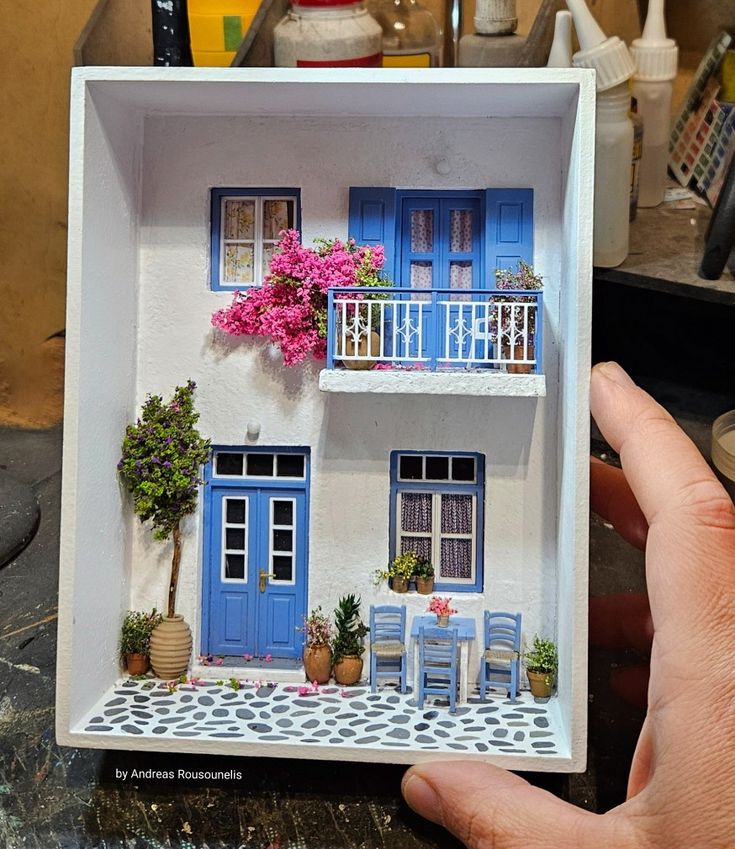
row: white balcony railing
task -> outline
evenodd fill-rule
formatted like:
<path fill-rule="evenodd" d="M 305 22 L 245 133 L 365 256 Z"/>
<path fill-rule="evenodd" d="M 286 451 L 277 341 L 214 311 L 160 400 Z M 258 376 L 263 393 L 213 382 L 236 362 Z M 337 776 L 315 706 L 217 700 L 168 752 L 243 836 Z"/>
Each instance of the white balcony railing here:
<path fill-rule="evenodd" d="M 537 291 L 477 290 L 369 288 L 346 287 L 330 289 L 328 296 L 327 368 L 383 368 L 439 370 L 466 369 L 492 369 L 512 373 L 541 373 L 542 292 Z"/>

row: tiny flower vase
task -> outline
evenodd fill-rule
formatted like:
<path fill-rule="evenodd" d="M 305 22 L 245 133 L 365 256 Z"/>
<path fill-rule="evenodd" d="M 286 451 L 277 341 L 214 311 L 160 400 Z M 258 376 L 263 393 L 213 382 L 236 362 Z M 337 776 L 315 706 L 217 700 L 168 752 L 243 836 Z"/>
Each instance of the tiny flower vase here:
<path fill-rule="evenodd" d="M 450 615 L 448 614 L 437 614 L 437 627 L 448 627 L 449 623 Z"/>

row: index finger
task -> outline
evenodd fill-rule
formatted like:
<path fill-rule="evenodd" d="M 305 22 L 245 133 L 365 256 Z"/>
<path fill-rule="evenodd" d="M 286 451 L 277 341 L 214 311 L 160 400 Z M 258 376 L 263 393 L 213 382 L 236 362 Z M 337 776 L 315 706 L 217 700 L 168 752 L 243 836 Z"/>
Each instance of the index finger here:
<path fill-rule="evenodd" d="M 619 453 L 625 475 L 649 525 L 646 566 L 652 614 L 657 636 L 662 636 L 665 648 L 669 636 L 681 642 L 683 628 L 694 644 L 710 638 L 707 625 L 715 621 L 714 611 L 731 605 L 735 589 L 735 508 L 700 453 L 667 412 L 646 393 L 615 363 L 606 363 L 593 368 L 591 384 L 591 411 L 608 443 Z M 731 619 L 731 613 L 723 613 L 722 622 Z"/>

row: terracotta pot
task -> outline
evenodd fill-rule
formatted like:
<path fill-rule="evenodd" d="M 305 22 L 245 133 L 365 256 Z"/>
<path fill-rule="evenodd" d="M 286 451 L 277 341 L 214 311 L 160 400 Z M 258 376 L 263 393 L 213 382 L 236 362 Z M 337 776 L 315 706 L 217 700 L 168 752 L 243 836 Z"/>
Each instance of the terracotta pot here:
<path fill-rule="evenodd" d="M 188 669 L 192 646 L 191 630 L 181 614 L 173 617 L 165 617 L 159 625 L 152 631 L 150 646 L 150 657 L 151 665 L 156 676 L 165 680 L 177 678 L 184 674 Z"/>
<path fill-rule="evenodd" d="M 528 374 L 532 373 L 534 367 L 530 364 L 514 364 L 507 362 L 507 372 L 510 374 Z M 514 353 L 513 355 L 515 359 L 524 359 L 524 344 L 514 346 Z M 504 345 L 503 350 L 503 359 L 510 359 L 510 345 Z M 534 345 L 529 343 L 527 351 L 529 360 L 534 357 Z"/>
<path fill-rule="evenodd" d="M 126 668 L 129 675 L 143 675 L 148 671 L 149 665 L 149 660 L 147 654 L 137 653 L 130 653 L 126 655 Z"/>
<path fill-rule="evenodd" d="M 345 353 L 350 356 L 358 355 L 363 357 L 372 354 L 379 354 L 380 348 L 380 339 L 379 334 L 375 331 L 371 331 L 370 336 L 370 351 L 368 351 L 368 338 L 367 333 L 363 333 L 359 334 L 357 351 L 355 351 L 354 338 L 348 331 L 345 341 Z M 354 370 L 371 370 L 377 363 L 378 359 L 371 359 L 367 360 L 342 360 L 343 364 L 346 368 Z"/>
<path fill-rule="evenodd" d="M 549 698 L 553 687 L 553 676 L 548 673 L 538 672 L 532 672 L 527 670 L 527 674 L 532 695 L 537 698 Z"/>
<path fill-rule="evenodd" d="M 334 676 L 337 683 L 343 685 L 352 685 L 358 682 L 361 678 L 363 666 L 363 661 L 361 657 L 355 656 L 345 656 L 334 665 Z"/>
<path fill-rule="evenodd" d="M 329 645 L 321 645 L 319 646 L 305 646 L 303 654 L 303 659 L 305 674 L 307 682 L 313 683 L 324 684 L 330 680 L 332 664 L 331 661 L 331 651 Z"/>
<path fill-rule="evenodd" d="M 445 614 L 443 615 L 437 615 L 437 627 L 448 627 L 450 618 L 449 614 Z"/>
<path fill-rule="evenodd" d="M 433 593 L 434 577 L 416 577 L 416 587 L 419 594 L 427 595 Z"/>
<path fill-rule="evenodd" d="M 408 586 L 409 582 L 407 578 L 399 577 L 394 577 L 391 579 L 391 583 L 393 591 L 397 593 L 406 593 L 408 590 Z"/>

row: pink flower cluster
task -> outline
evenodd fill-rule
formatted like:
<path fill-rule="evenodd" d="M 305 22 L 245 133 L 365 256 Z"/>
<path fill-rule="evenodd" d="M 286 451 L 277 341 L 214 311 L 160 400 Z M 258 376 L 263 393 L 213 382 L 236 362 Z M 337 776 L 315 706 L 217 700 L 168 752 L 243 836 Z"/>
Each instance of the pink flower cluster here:
<path fill-rule="evenodd" d="M 270 337 L 282 351 L 285 365 L 290 366 L 303 362 L 310 353 L 320 360 L 326 358 L 327 312 L 327 292 L 330 287 L 381 285 L 380 273 L 385 260 L 382 246 L 357 246 L 353 239 L 348 242 L 317 240 L 315 249 L 300 244 L 298 230 L 281 231 L 281 238 L 270 264 L 270 271 L 261 287 L 254 287 L 246 292 L 236 292 L 229 307 L 220 310 L 212 316 L 212 325 L 229 334 Z"/>
<path fill-rule="evenodd" d="M 438 616 L 450 615 L 456 613 L 458 611 L 450 606 L 451 597 L 444 598 L 435 596 L 431 598 L 427 611 L 434 613 Z"/>

